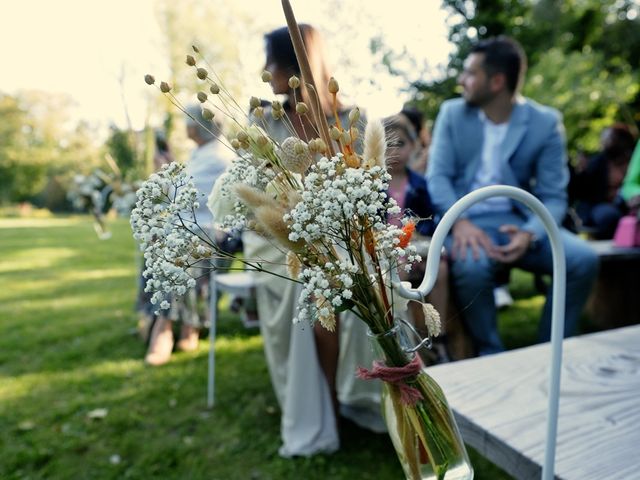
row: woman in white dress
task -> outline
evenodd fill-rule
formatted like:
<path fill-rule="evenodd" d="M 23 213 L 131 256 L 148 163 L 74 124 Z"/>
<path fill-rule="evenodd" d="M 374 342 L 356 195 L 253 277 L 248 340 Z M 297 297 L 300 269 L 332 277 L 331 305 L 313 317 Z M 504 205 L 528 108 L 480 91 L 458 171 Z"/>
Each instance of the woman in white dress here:
<path fill-rule="evenodd" d="M 370 366 L 372 358 L 366 336 L 366 326 L 359 320 L 343 315 L 335 332 L 328 332 L 319 324 L 293 323 L 300 288 L 298 284 L 263 273 L 258 275 L 257 304 L 266 357 L 275 393 L 282 411 L 281 434 L 283 443 L 279 453 L 286 457 L 336 451 L 340 447 L 335 409 L 339 404 L 341 413 L 363 426 L 376 431 L 384 431 L 384 424 L 380 415 L 380 383 L 360 380 L 354 375 L 357 365 Z M 307 98 L 300 98 L 300 89 L 294 91 L 289 85 L 289 79 L 294 75 L 301 78 L 300 70 L 288 31 L 284 26 L 265 35 L 266 57 L 265 69 L 271 73 L 271 86 L 275 94 L 284 96 L 283 107 L 288 121 L 274 120 L 269 111 L 264 114 L 264 126 L 272 138 L 279 142 L 292 135 L 291 125 L 298 137 L 307 140 L 318 136 L 315 127 L 304 117 L 296 114 L 295 100 L 308 102 Z M 327 89 L 329 75 L 320 34 L 312 26 L 302 24 L 300 28 L 318 90 L 319 103 L 326 116 L 332 117 L 331 97 Z M 271 270 L 286 275 L 285 255 L 276 245 L 248 231 L 243 236 L 245 258 L 264 260 Z M 339 107 L 340 115 L 345 121 L 348 113 Z"/>

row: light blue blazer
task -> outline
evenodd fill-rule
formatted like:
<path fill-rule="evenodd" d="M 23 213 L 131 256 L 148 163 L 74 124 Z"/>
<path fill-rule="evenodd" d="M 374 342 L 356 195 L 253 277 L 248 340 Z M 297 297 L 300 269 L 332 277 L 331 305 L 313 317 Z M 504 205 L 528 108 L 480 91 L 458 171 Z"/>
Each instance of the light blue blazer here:
<path fill-rule="evenodd" d="M 546 206 L 559 225 L 563 221 L 567 208 L 567 186 L 569 175 L 567 165 L 566 144 L 561 115 L 557 110 L 538 104 L 528 99 L 523 99 L 515 105 L 510 118 L 508 130 L 502 145 L 500 162 L 503 166 L 503 184 L 519 187 L 532 193 Z M 428 186 L 436 210 L 441 216 L 460 198 L 471 191 L 472 183 L 481 164 L 484 130 L 478 109 L 467 105 L 463 98 L 457 98 L 443 103 L 435 123 L 427 173 Z M 531 232 L 538 238 L 545 236 L 545 230 L 540 220 L 521 204 L 514 201 L 514 206 L 524 214 L 527 220 L 521 228 Z"/>

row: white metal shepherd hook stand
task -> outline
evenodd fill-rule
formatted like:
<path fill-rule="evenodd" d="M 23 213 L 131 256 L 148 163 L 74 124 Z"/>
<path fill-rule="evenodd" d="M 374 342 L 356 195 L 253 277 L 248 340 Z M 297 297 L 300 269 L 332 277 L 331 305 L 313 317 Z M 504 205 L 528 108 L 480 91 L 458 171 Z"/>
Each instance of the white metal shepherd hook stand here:
<path fill-rule="evenodd" d="M 549 238 L 552 250 L 553 264 L 553 288 L 551 342 L 551 366 L 549 386 L 547 429 L 544 462 L 542 472 L 542 480 L 553 480 L 554 470 L 559 402 L 561 365 L 562 361 L 562 343 L 564 331 L 566 276 L 565 254 L 558 227 L 553 217 L 540 201 L 528 192 L 515 187 L 498 185 L 481 188 L 470 193 L 459 200 L 447 211 L 439 223 L 432 238 L 427 258 L 425 275 L 418 289 L 408 289 L 403 287 L 395 274 L 395 286 L 400 296 L 409 299 L 424 301 L 425 296 L 431 291 L 436 281 L 443 243 L 454 223 L 463 212 L 475 203 L 497 196 L 505 196 L 520 201 L 532 210 L 541 219 Z"/>

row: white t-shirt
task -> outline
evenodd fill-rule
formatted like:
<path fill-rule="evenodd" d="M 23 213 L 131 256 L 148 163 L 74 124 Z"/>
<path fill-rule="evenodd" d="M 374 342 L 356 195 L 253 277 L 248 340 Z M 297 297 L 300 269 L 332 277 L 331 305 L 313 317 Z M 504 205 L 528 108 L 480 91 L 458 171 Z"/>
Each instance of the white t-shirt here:
<path fill-rule="evenodd" d="M 478 113 L 483 124 L 484 132 L 484 139 L 480 167 L 476 173 L 471 189 L 473 191 L 479 188 L 492 185 L 499 185 L 503 183 L 502 167 L 500 154 L 502 144 L 506 136 L 509 124 L 508 122 L 496 124 L 489 120 L 481 109 Z M 470 215 L 478 214 L 498 212 L 511 210 L 510 200 L 505 197 L 493 197 L 470 207 L 468 211 Z"/>
<path fill-rule="evenodd" d="M 193 179 L 195 186 L 199 193 L 198 197 L 199 207 L 196 211 L 196 220 L 201 227 L 206 228 L 211 228 L 213 224 L 213 217 L 207 206 L 207 199 L 217 178 L 222 174 L 231 163 L 234 156 L 232 152 L 217 140 L 213 140 L 196 148 L 192 153 L 190 158 L 186 164 L 186 171 Z"/>

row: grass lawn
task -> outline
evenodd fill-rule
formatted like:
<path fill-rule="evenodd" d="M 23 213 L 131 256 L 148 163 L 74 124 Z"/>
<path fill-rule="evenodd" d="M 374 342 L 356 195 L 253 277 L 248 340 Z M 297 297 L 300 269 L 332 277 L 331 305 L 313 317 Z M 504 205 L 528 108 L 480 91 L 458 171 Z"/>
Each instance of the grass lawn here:
<path fill-rule="evenodd" d="M 133 333 L 136 321 L 133 305 L 136 292 L 136 251 L 126 219 L 109 223 L 114 235 L 106 241 L 97 239 L 88 216 L 59 216 L 47 218 L 0 218 L 0 479 L 32 478 L 63 479 L 157 478 L 230 479 L 371 479 L 382 480 L 403 478 L 388 436 L 373 434 L 348 424 L 342 433 L 343 448 L 336 454 L 289 460 L 279 458 L 279 411 L 270 384 L 258 330 L 245 330 L 233 313 L 222 311 L 217 340 L 217 403 L 213 410 L 206 410 L 207 341 L 195 353 L 176 353 L 168 365 L 153 369 L 142 364 L 145 347 Z M 533 343 L 542 297 L 533 295 L 531 276 L 518 274 L 511 278 L 516 305 L 500 315 L 501 332 L 509 349 Z M 497 480 L 511 478 L 471 451 L 477 480 Z"/>

